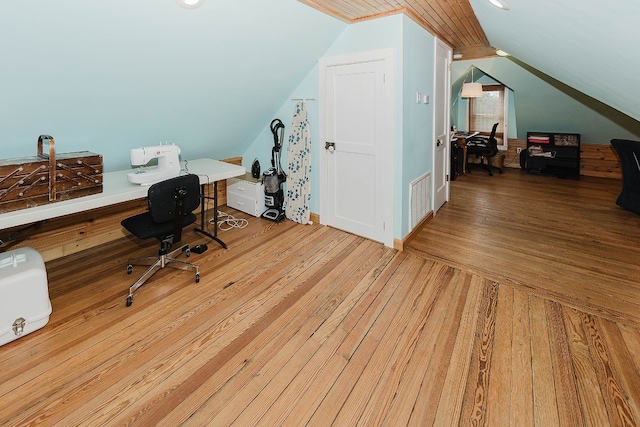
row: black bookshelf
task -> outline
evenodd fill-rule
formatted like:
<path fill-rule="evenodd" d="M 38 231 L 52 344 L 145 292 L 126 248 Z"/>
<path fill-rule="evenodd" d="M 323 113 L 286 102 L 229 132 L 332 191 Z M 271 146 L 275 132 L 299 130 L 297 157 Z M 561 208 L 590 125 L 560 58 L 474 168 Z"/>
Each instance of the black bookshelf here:
<path fill-rule="evenodd" d="M 538 132 L 527 132 L 526 172 L 531 173 L 535 173 L 549 175 L 554 175 L 563 178 L 568 177 L 575 178 L 579 178 L 580 174 L 580 134 L 574 133 Z"/>

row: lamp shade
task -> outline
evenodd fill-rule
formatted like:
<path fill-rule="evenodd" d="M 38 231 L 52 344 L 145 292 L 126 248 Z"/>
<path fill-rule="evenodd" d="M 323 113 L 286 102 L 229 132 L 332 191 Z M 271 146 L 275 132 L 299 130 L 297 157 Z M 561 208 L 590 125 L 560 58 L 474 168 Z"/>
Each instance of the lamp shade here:
<path fill-rule="evenodd" d="M 482 84 L 480 83 L 464 83 L 462 87 L 461 97 L 465 98 L 482 97 L 483 93 Z"/>

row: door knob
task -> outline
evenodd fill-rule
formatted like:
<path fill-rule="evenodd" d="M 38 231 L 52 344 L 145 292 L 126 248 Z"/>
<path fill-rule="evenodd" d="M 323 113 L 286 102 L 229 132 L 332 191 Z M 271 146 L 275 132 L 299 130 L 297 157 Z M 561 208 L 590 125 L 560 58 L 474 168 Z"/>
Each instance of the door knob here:
<path fill-rule="evenodd" d="M 335 143 L 333 142 L 325 142 L 325 149 L 331 152 L 335 151 Z"/>

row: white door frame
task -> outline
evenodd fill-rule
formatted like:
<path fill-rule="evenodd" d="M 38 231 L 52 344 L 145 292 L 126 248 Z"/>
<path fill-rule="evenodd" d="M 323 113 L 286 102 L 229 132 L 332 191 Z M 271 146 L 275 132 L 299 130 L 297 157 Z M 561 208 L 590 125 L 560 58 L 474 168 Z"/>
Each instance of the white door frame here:
<path fill-rule="evenodd" d="M 384 231 L 383 244 L 390 247 L 394 247 L 394 174 L 394 152 L 395 140 L 394 136 L 395 68 L 395 49 L 382 49 L 370 51 L 329 57 L 320 58 L 319 65 L 319 176 L 320 223 L 324 225 L 332 225 L 327 223 L 328 213 L 328 201 L 329 193 L 327 172 L 327 150 L 323 147 L 327 139 L 327 120 L 326 71 L 328 67 L 334 66 L 354 64 L 376 61 L 384 61 L 385 77 L 384 114 L 387 119 L 384 122 L 384 140 L 391 142 L 384 145 L 384 157 L 387 163 L 392 179 L 385 181 L 384 188 L 376 189 L 384 193 L 389 202 L 385 204 L 385 212 L 381 213 L 385 224 Z"/>
<path fill-rule="evenodd" d="M 444 87 L 445 89 L 444 94 L 445 118 L 447 125 L 445 128 L 445 173 L 447 177 L 445 184 L 445 200 L 447 203 L 450 199 L 451 165 L 450 159 L 451 139 L 450 129 L 451 115 L 451 110 L 450 106 L 451 100 L 451 73 L 452 51 L 451 47 L 439 39 L 435 37 L 434 56 L 434 69 L 437 64 L 438 47 L 442 48 L 447 51 L 448 63 L 447 71 L 445 77 Z M 436 115 L 434 112 L 433 119 L 433 134 L 432 141 L 433 151 L 432 155 L 433 163 L 431 170 L 436 171 L 437 152 Z M 432 179 L 432 185 L 431 194 L 433 194 L 431 202 L 431 207 L 434 217 L 437 213 L 435 207 L 436 180 L 434 175 L 434 179 Z M 437 72 L 434 71 L 434 87 L 442 82 L 437 82 Z M 436 101 L 434 98 L 434 106 Z"/>

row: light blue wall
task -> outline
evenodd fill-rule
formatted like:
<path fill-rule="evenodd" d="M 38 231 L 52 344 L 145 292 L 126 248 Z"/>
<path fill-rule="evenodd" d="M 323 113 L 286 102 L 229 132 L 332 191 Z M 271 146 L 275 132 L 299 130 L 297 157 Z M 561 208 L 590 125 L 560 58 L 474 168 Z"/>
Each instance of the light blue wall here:
<path fill-rule="evenodd" d="M 565 85 L 514 59 L 506 58 L 488 58 L 476 60 L 455 61 L 452 66 L 452 79 L 456 80 L 461 76 L 473 65 L 492 77 L 511 88 L 514 93 L 513 105 L 517 122 L 517 134 L 515 137 L 510 131 L 510 137 L 525 139 L 527 131 L 573 132 L 581 133 L 581 143 L 608 144 L 612 138 L 635 139 L 640 138 L 640 122 Z M 457 101 L 455 109 L 460 113 L 464 111 L 465 101 Z"/>
<path fill-rule="evenodd" d="M 403 95 L 403 124 L 401 184 L 401 210 L 403 214 L 401 220 L 401 228 L 397 237 L 404 237 L 410 232 L 409 211 L 410 182 L 432 170 L 433 156 L 434 126 L 434 72 L 435 38 L 409 18 L 404 17 L 404 51 L 403 60 L 404 78 Z M 416 92 L 430 96 L 430 102 L 426 104 L 416 102 Z"/>
<path fill-rule="evenodd" d="M 432 104 L 415 104 L 415 92 L 419 90 L 426 95 L 433 95 L 433 72 L 434 38 L 405 15 L 394 15 L 383 18 L 349 25 L 323 56 L 328 57 L 388 48 L 395 49 L 396 54 L 394 122 L 394 169 L 396 178 L 394 182 L 394 238 L 403 238 L 408 232 L 408 190 L 410 181 L 430 170 L 432 161 L 433 109 Z M 307 101 L 312 141 L 312 180 L 311 211 L 319 214 L 319 153 L 323 147 L 319 137 L 319 114 L 318 110 L 319 72 L 316 65 L 303 81 L 284 102 L 276 115 L 285 125 L 285 145 L 283 149 L 282 166 L 286 170 L 286 149 L 295 102 L 290 98 L 313 97 L 316 101 Z M 243 155 L 244 167 L 249 167 L 254 158 L 258 158 L 264 171 L 269 166 L 273 137 L 268 127 L 270 118 L 263 131 Z"/>
<path fill-rule="evenodd" d="M 200 9 L 184 10 L 172 0 L 30 0 L 28 1 L 0 1 L 0 159 L 34 155 L 39 134 L 53 134 L 59 152 L 87 150 L 103 154 L 106 171 L 129 167 L 130 148 L 167 141 L 179 144 L 185 159 L 201 157 L 223 158 L 241 155 L 271 119 L 284 100 L 282 95 L 292 93 L 347 25 L 295 0 L 246 0 L 231 2 L 206 1 Z"/>

